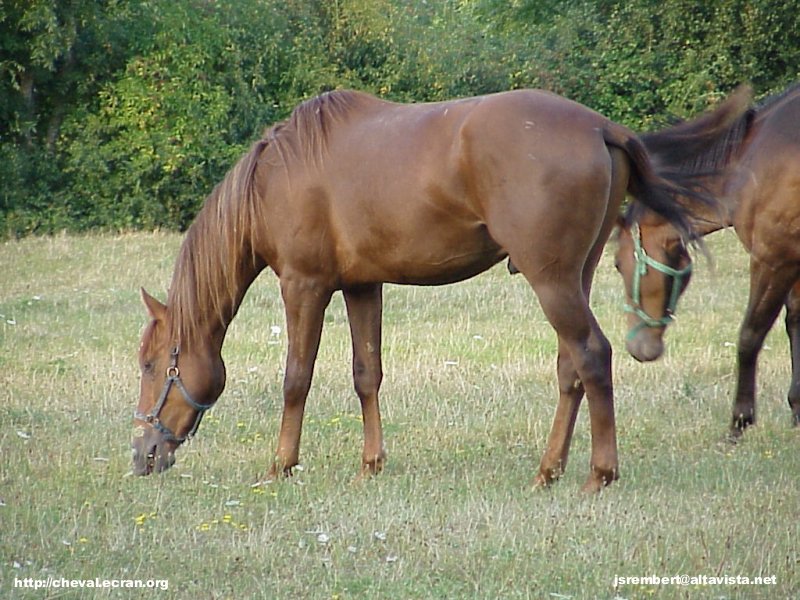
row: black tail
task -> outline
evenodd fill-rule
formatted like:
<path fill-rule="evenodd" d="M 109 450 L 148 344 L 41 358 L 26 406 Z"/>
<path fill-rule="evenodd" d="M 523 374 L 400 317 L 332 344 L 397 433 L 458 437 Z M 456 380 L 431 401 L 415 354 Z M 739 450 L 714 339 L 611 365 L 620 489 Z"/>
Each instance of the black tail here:
<path fill-rule="evenodd" d="M 663 130 L 641 135 L 641 139 L 651 156 L 657 161 L 660 171 L 668 169 L 686 176 L 704 173 L 711 174 L 727 165 L 731 158 L 738 150 L 750 128 L 756 111 L 750 107 L 752 102 L 752 89 L 746 85 L 740 85 L 731 95 L 715 109 L 692 120 L 683 122 Z"/>
<path fill-rule="evenodd" d="M 687 241 L 698 239 L 691 222 L 693 204 L 699 202 L 706 206 L 717 206 L 716 200 L 704 192 L 699 181 L 694 185 L 686 177 L 664 172 L 657 172 L 643 143 L 637 136 L 624 127 L 612 123 L 603 130 L 604 138 L 607 145 L 619 148 L 627 154 L 631 165 L 631 176 L 627 190 L 639 203 L 660 215 L 673 225 Z"/>

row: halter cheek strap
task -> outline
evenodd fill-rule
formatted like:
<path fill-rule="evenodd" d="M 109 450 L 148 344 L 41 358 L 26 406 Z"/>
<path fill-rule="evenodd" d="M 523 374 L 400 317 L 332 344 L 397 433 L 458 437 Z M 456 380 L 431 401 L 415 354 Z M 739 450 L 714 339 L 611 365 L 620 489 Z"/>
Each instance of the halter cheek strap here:
<path fill-rule="evenodd" d="M 635 265 L 632 284 L 632 297 L 633 303 L 624 304 L 624 311 L 635 314 L 641 321 L 627 333 L 627 340 L 634 338 L 643 327 L 657 328 L 664 327 L 673 322 L 678 300 L 683 286 L 683 280 L 692 273 L 692 262 L 682 269 L 675 269 L 648 256 L 641 243 L 641 232 L 637 222 L 631 227 L 631 235 L 633 240 Z M 665 309 L 665 315 L 659 318 L 652 317 L 645 312 L 641 306 L 641 279 L 647 272 L 649 266 L 673 279 L 671 294 Z"/>
<path fill-rule="evenodd" d="M 146 414 L 139 411 L 134 411 L 134 419 L 144 421 L 160 432 L 167 441 L 174 442 L 179 445 L 194 436 L 200 425 L 204 413 L 213 406 L 213 404 L 205 405 L 195 401 L 182 382 L 177 364 L 179 352 L 179 347 L 175 346 L 171 352 L 170 365 L 167 369 L 165 383 L 158 400 L 150 412 Z M 162 423 L 159 417 L 173 384 L 179 390 L 185 402 L 196 411 L 195 419 L 192 427 L 185 436 L 179 437 L 168 427 Z"/>

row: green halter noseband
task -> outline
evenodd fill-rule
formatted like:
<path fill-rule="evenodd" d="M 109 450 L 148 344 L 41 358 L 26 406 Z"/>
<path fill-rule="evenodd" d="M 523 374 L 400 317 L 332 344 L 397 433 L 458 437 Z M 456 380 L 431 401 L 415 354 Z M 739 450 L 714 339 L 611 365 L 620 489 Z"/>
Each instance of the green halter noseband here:
<path fill-rule="evenodd" d="M 635 314 L 641 321 L 630 330 L 627 336 L 628 340 L 632 339 L 644 327 L 656 328 L 665 327 L 673 321 L 678 300 L 683 287 L 682 282 L 692 271 L 692 265 L 691 261 L 684 269 L 675 269 L 656 260 L 647 255 L 641 243 L 641 234 L 638 223 L 634 223 L 631 229 L 631 235 L 633 240 L 635 264 L 632 285 L 632 297 L 633 303 L 625 303 L 624 311 Z M 647 272 L 649 266 L 673 279 L 673 283 L 669 301 L 666 307 L 664 317 L 654 318 L 647 314 L 641 307 L 641 279 Z"/>

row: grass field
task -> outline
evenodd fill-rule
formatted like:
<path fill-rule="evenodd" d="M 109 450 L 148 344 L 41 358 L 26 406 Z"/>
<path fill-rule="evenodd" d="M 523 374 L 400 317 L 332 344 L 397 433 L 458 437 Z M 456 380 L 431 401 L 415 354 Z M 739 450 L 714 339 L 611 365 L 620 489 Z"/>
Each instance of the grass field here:
<path fill-rule="evenodd" d="M 621 284 L 607 255 L 600 267 L 592 303 L 613 347 L 622 480 L 599 495 L 587 498 L 578 491 L 588 472 L 589 439 L 586 406 L 582 408 L 567 474 L 552 489 L 534 490 L 531 485 L 555 408 L 555 336 L 522 278 L 508 276 L 503 265 L 468 282 L 441 288 L 385 288 L 383 413 L 390 462 L 382 476 L 358 484 L 354 479 L 360 460 L 361 422 L 350 376 L 350 342 L 341 296 L 329 308 L 303 435 L 302 470 L 291 480 L 253 488 L 273 454 L 281 406 L 280 392 L 286 339 L 276 277 L 264 273 L 251 290 L 225 342 L 228 387 L 192 442 L 179 450 L 177 466 L 159 477 L 129 477 L 131 416 L 138 394 L 137 346 L 145 315 L 137 294 L 140 284 L 163 299 L 181 237 L 159 234 L 38 238 L 0 244 L 0 597 L 27 598 L 629 598 L 793 598 L 800 591 L 800 431 L 792 429 L 785 396 L 790 374 L 788 347 L 780 322 L 770 335 L 759 366 L 759 423 L 736 448 L 724 442 L 734 382 L 735 342 L 747 291 L 747 259 L 731 232 L 709 238 L 715 268 L 701 260 L 668 337 L 668 353 L 656 364 L 639 365 L 625 353 Z M 169 591 L 28 589 L 15 587 L 15 579 L 168 579 Z M 614 577 L 775 577 L 775 585 L 617 585 Z"/>

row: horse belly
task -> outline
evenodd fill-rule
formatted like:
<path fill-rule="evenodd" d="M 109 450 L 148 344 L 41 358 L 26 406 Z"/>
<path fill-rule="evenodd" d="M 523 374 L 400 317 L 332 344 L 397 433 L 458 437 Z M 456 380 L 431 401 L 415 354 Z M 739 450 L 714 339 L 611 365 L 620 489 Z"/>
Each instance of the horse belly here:
<path fill-rule="evenodd" d="M 468 279 L 486 270 L 504 258 L 506 254 L 490 237 L 484 224 L 453 222 L 445 223 L 423 218 L 412 218 L 404 222 L 384 223 L 384 228 L 373 222 L 372 235 L 345 236 L 343 242 L 338 245 L 337 254 L 343 285 L 351 285 L 379 281 L 391 283 L 423 285 L 440 285 Z"/>

